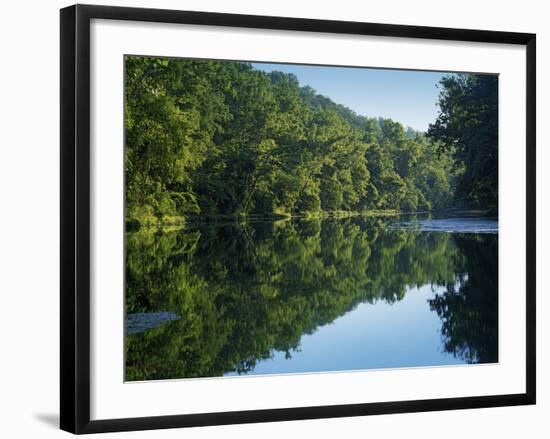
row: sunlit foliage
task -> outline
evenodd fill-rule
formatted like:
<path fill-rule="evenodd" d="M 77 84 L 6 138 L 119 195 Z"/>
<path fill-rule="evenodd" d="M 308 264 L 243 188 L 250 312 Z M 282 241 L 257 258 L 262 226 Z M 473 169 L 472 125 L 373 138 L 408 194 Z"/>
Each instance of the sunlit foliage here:
<path fill-rule="evenodd" d="M 231 216 L 317 215 L 329 212 L 378 210 L 415 211 L 446 208 L 453 202 L 454 183 L 452 154 L 424 136 L 392 120 L 363 117 L 315 92 L 312 88 L 300 83 L 294 75 L 277 72 L 268 73 L 255 69 L 248 63 L 127 56 L 125 63 L 125 127 L 126 219 L 129 224 L 142 225 L 176 223 L 196 217 Z"/>

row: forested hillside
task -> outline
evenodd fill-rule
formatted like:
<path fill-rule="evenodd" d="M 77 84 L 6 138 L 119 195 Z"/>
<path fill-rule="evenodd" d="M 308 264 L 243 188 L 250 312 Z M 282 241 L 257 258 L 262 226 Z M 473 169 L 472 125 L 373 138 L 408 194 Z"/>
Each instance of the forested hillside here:
<path fill-rule="evenodd" d="M 361 212 L 377 210 L 417 211 L 446 208 L 455 203 L 455 180 L 464 199 L 487 200 L 487 196 L 474 198 L 468 190 L 469 182 L 474 181 L 478 191 L 486 191 L 494 174 L 482 180 L 472 178 L 476 170 L 467 166 L 471 154 L 446 131 L 448 125 L 444 119 L 431 128 L 430 137 L 405 128 L 396 121 L 361 116 L 302 85 L 294 75 L 277 72 L 265 73 L 246 63 L 201 60 L 165 59 L 130 56 L 125 60 L 125 125 L 126 223 L 140 225 L 178 223 L 189 219 L 223 216 L 321 215 L 338 212 Z"/>

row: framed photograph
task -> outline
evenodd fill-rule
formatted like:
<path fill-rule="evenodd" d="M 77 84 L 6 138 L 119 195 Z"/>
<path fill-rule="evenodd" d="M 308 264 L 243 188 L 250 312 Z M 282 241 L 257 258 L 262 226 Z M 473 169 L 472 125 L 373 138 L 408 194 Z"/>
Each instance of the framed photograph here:
<path fill-rule="evenodd" d="M 535 404 L 535 34 L 210 13 L 76 5 L 61 10 L 61 428 L 74 433 L 86 433 Z"/>

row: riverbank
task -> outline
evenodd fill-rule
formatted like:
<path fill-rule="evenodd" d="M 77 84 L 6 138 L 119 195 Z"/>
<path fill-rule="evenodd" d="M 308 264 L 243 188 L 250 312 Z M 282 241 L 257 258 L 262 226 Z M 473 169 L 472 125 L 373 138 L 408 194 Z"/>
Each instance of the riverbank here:
<path fill-rule="evenodd" d="M 369 210 L 360 212 L 356 211 L 332 211 L 330 212 L 322 211 L 291 215 L 286 213 L 254 214 L 245 215 L 243 214 L 221 215 L 190 216 L 186 217 L 180 216 L 169 216 L 161 218 L 149 217 L 142 219 L 131 218 L 126 221 L 126 226 L 127 230 L 135 230 L 143 228 L 162 229 L 168 228 L 172 229 L 190 225 L 211 224 L 236 223 L 245 224 L 245 223 L 261 221 L 271 221 L 275 222 L 296 219 L 315 219 L 336 218 L 359 217 L 372 217 L 395 216 L 405 214 L 397 210 L 387 209 L 385 210 Z"/>
<path fill-rule="evenodd" d="M 486 210 L 461 208 L 415 211 L 401 211 L 394 209 L 388 209 L 357 211 L 319 211 L 293 215 L 282 212 L 278 212 L 267 214 L 247 214 L 216 215 L 178 216 L 166 216 L 161 218 L 149 217 L 142 219 L 130 219 L 126 221 L 126 230 L 134 230 L 145 229 L 170 231 L 189 226 L 199 226 L 205 224 L 221 225 L 226 224 L 243 224 L 266 221 L 275 222 L 281 222 L 300 219 L 307 220 L 336 218 L 334 219 L 357 217 L 388 217 L 403 216 L 426 215 L 466 216 L 496 218 L 499 212 L 492 209 Z"/>

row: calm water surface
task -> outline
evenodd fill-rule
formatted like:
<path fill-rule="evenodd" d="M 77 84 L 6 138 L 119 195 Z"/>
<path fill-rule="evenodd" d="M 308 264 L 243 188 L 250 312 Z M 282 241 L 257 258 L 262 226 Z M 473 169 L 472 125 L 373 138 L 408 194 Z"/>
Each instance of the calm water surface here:
<path fill-rule="evenodd" d="M 414 216 L 395 218 L 357 218 L 204 225 L 171 232 L 138 231 L 127 233 L 126 348 L 126 380 L 135 380 L 310 372 L 498 362 L 498 247 L 498 230 L 496 219 L 456 214 L 444 217 Z"/>

